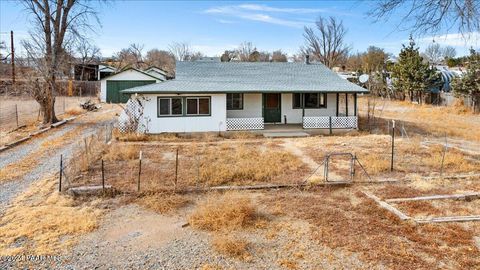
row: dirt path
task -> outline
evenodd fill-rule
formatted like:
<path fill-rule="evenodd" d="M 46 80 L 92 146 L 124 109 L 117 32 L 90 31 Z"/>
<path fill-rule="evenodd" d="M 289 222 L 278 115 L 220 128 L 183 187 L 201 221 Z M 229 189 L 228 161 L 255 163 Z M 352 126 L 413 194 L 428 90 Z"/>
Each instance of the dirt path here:
<path fill-rule="evenodd" d="M 58 129 L 52 129 L 46 136 L 19 146 L 0 153 L 0 169 L 11 164 L 19 162 L 31 156 L 28 155 L 40 155 L 34 159 L 39 161 L 36 165 L 32 165 L 26 173 L 16 179 L 10 179 L 0 183 L 0 215 L 4 211 L 12 199 L 28 188 L 29 185 L 49 174 L 55 174 L 58 170 L 60 154 L 69 157 L 75 145 L 73 142 L 80 140 L 94 133 L 99 128 L 112 121 L 112 111 L 106 111 L 94 113 L 87 115 L 81 119 L 78 119 Z M 77 127 L 82 129 L 79 135 L 72 140 L 68 141 L 57 147 L 46 149 L 43 151 L 38 151 L 43 143 L 59 138 Z M 105 112 L 110 116 L 105 118 Z M 99 119 L 95 118 L 100 115 Z"/>
<path fill-rule="evenodd" d="M 320 165 L 314 160 L 309 156 L 304 153 L 295 143 L 293 140 L 289 139 L 283 139 L 283 143 L 281 144 L 287 151 L 300 158 L 312 171 L 317 169 Z"/>

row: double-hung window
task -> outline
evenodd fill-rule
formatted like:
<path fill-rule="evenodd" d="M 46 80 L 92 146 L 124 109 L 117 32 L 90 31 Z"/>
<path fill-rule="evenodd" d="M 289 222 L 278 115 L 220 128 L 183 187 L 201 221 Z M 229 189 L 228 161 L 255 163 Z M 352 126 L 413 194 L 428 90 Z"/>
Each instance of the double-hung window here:
<path fill-rule="evenodd" d="M 304 93 L 303 96 L 303 104 L 304 108 L 325 108 L 326 106 L 326 93 Z M 294 93 L 293 96 L 293 108 L 295 109 L 302 108 L 302 94 L 300 93 Z"/>
<path fill-rule="evenodd" d="M 243 94 L 241 93 L 227 93 L 227 110 L 242 110 L 243 108 Z"/>
<path fill-rule="evenodd" d="M 183 103 L 182 98 L 178 97 L 159 97 L 158 100 L 158 115 L 161 116 L 175 116 L 182 115 L 183 113 Z"/>
<path fill-rule="evenodd" d="M 208 97 L 187 97 L 186 100 L 186 114 L 187 116 L 192 115 L 210 115 L 210 98 Z"/>

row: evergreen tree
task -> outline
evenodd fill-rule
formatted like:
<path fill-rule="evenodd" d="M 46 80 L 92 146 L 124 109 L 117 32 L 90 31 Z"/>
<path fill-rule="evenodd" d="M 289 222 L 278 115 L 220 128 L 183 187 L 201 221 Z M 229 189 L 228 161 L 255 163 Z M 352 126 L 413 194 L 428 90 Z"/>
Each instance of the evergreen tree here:
<path fill-rule="evenodd" d="M 470 55 L 467 61 L 467 72 L 460 78 L 455 78 L 452 84 L 453 92 L 458 96 L 467 96 L 472 98 L 473 104 L 474 109 L 479 106 L 480 100 L 480 54 L 474 50 L 470 48 Z"/>
<path fill-rule="evenodd" d="M 415 47 L 415 43 L 412 37 L 410 37 L 410 41 L 408 46 L 403 45 L 403 47 L 398 58 L 398 63 L 394 64 L 392 75 L 394 88 L 395 86 L 396 91 L 401 91 L 404 99 L 407 94 L 412 102 L 415 98 L 418 102 L 421 102 L 424 93 L 429 93 L 433 88 L 437 87 L 441 81 L 440 74 L 436 72 L 436 68 L 431 68 L 428 63 L 424 63 L 423 59 L 420 55 L 418 47 Z"/>

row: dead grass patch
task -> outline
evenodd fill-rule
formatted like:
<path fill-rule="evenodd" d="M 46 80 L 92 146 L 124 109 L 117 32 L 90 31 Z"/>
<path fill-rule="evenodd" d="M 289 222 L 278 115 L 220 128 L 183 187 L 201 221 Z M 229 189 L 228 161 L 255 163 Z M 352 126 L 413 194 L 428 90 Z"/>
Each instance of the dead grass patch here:
<path fill-rule="evenodd" d="M 192 214 L 189 218 L 190 224 L 195 228 L 210 231 L 216 231 L 240 229 L 254 225 L 254 224 L 258 217 L 257 209 L 256 208 L 249 197 L 240 195 L 239 193 L 228 192 L 221 195 L 210 194 L 205 200 L 200 202 Z"/>
<path fill-rule="evenodd" d="M 242 260 L 247 261 L 251 259 L 251 255 L 248 251 L 249 243 L 244 239 L 234 235 L 227 235 L 223 234 L 214 236 L 212 243 L 214 250 L 222 254 Z"/>
<path fill-rule="evenodd" d="M 107 148 L 107 150 L 104 156 L 103 155 L 104 160 L 108 161 L 112 161 L 129 160 L 137 159 L 139 155 L 139 151 L 137 147 L 135 145 L 125 144 L 113 144 Z"/>
<path fill-rule="evenodd" d="M 312 226 L 312 235 L 321 243 L 331 248 L 359 254 L 362 259 L 369 263 L 380 264 L 389 269 L 426 269 L 443 268 L 456 269 L 460 268 L 469 269 L 480 265 L 479 251 L 472 241 L 473 231 L 456 224 L 432 224 L 417 226 L 411 223 L 399 221 L 395 216 L 382 209 L 359 193 L 348 192 L 344 189 L 320 189 L 314 193 L 277 193 L 266 201 L 267 204 L 282 202 L 286 214 L 308 221 Z M 359 203 L 354 206 L 348 196 L 358 196 Z"/>
<path fill-rule="evenodd" d="M 15 200 L 0 219 L 0 254 L 5 255 L 28 254 L 52 254 L 61 250 L 65 250 L 76 242 L 79 235 L 92 231 L 98 226 L 98 220 L 102 214 L 101 210 L 97 209 L 93 206 L 94 202 L 89 205 L 79 205 L 72 198 L 64 196 L 54 192 L 57 181 L 56 177 L 50 177 L 39 181 Z"/>
<path fill-rule="evenodd" d="M 169 214 L 181 208 L 186 206 L 191 203 L 190 199 L 189 199 L 184 195 L 169 193 L 158 193 L 156 194 L 151 194 L 140 197 L 136 201 L 139 205 L 143 207 L 162 214 Z"/>
<path fill-rule="evenodd" d="M 0 169 L 0 182 L 5 181 L 9 181 L 17 178 L 23 176 L 32 170 L 39 162 L 38 158 L 39 157 L 34 154 L 30 154 L 21 160 L 17 162 L 11 163 L 4 167 Z"/>
<path fill-rule="evenodd" d="M 225 145 L 218 147 L 210 147 L 201 152 L 200 161 L 200 174 L 201 182 L 211 185 L 219 185 L 234 182 L 244 184 L 251 182 L 265 182 L 270 181 L 291 171 L 296 171 L 297 175 L 306 169 L 302 161 L 294 155 L 288 152 L 280 150 L 273 150 L 267 149 L 263 151 L 258 147 L 241 145 L 234 147 Z"/>
<path fill-rule="evenodd" d="M 65 115 L 70 116 L 75 116 L 85 113 L 86 111 L 80 107 L 76 106 L 75 107 L 71 107 L 65 110 Z"/>

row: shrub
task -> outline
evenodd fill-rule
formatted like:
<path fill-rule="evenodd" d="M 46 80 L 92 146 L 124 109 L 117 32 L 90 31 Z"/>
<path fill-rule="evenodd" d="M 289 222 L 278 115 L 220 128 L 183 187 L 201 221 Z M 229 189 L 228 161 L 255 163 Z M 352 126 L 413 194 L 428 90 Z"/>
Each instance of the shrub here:
<path fill-rule="evenodd" d="M 253 224 L 257 217 L 257 213 L 256 209 L 249 198 L 233 193 L 227 193 L 220 196 L 211 196 L 199 204 L 189 219 L 191 225 L 196 228 L 209 231 L 220 231 L 226 229 L 235 229 L 247 227 Z"/>

